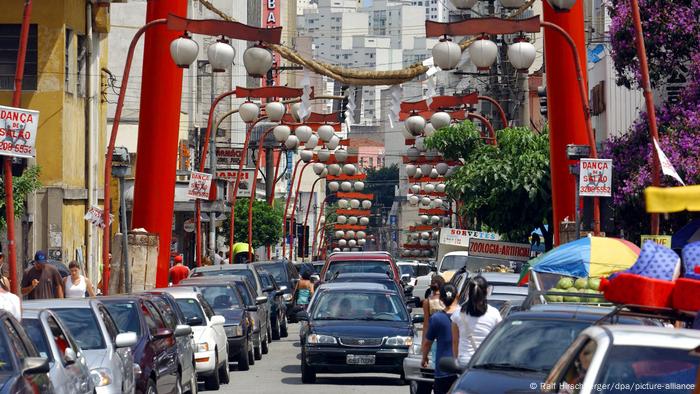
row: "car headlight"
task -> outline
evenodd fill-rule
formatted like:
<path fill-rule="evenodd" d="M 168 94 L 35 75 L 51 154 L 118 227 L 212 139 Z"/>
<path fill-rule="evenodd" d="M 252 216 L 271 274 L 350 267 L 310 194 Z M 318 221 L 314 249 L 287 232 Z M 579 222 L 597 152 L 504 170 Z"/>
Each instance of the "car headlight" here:
<path fill-rule="evenodd" d="M 419 343 L 414 342 L 409 348 L 409 355 L 422 355 L 422 353 L 421 344 Z"/>
<path fill-rule="evenodd" d="M 197 346 L 197 352 L 202 352 L 209 351 L 209 344 L 205 342 L 203 343 L 198 343 Z"/>
<path fill-rule="evenodd" d="M 386 346 L 390 346 L 411 347 L 413 344 L 413 337 L 411 336 L 397 336 L 393 337 L 390 337 L 385 340 L 385 344 Z"/>
<path fill-rule="evenodd" d="M 292 294 L 286 293 L 282 295 L 285 302 L 291 302 L 293 298 Z"/>
<path fill-rule="evenodd" d="M 337 344 L 337 341 L 335 337 L 326 335 L 315 334 L 311 334 L 307 336 L 307 343 L 312 344 L 328 345 Z"/>
<path fill-rule="evenodd" d="M 112 381 L 112 374 L 108 368 L 95 368 L 90 371 L 90 376 L 92 380 L 95 387 L 100 387 L 109 385 Z"/>
<path fill-rule="evenodd" d="M 238 324 L 234 324 L 236 325 L 232 325 L 224 326 L 225 334 L 226 332 L 227 337 L 235 337 L 242 336 L 243 332 L 242 327 Z"/>

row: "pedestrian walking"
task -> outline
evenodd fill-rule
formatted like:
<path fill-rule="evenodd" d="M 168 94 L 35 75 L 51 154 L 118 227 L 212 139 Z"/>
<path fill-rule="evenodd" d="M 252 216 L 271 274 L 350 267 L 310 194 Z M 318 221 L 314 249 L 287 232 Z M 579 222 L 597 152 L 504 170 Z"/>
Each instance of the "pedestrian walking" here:
<path fill-rule="evenodd" d="M 297 283 L 293 292 L 294 296 L 295 303 L 298 310 L 305 309 L 308 305 L 314 290 L 313 282 L 311 280 L 311 273 L 307 270 L 302 271 L 301 279 Z"/>
<path fill-rule="evenodd" d="M 442 394 L 447 393 L 454 382 L 457 378 L 457 374 L 442 371 L 439 366 L 439 360 L 444 357 L 453 357 L 452 340 L 451 316 L 458 311 L 458 304 L 455 300 L 457 295 L 457 290 L 452 284 L 444 284 L 439 291 L 439 297 L 443 304 L 447 306 L 446 308 L 433 314 L 429 320 L 425 338 L 421 348 L 422 352 L 422 368 L 428 368 L 429 355 L 434 342 L 436 343 L 436 349 L 434 355 L 435 370 L 434 377 L 434 386 L 433 390 L 434 394 Z"/>
<path fill-rule="evenodd" d="M 170 276 L 170 281 L 172 285 L 176 285 L 182 280 L 188 277 L 190 273 L 190 269 L 183 264 L 183 259 L 181 255 L 177 255 L 174 259 L 175 265 L 171 268 L 169 272 Z"/>
<path fill-rule="evenodd" d="M 64 298 L 63 281 L 57 269 L 47 263 L 46 254 L 42 251 L 37 251 L 35 255 L 33 265 L 24 271 L 22 279 L 22 294 L 31 300 L 36 299 L 45 299 Z"/>
<path fill-rule="evenodd" d="M 458 313 L 454 313 L 451 318 L 452 324 L 453 346 L 453 353 L 462 367 L 466 366 L 478 347 L 493 329 L 502 319 L 501 315 L 497 309 L 487 304 L 487 298 L 488 284 L 485 278 L 481 276 L 476 276 L 470 280 L 467 287 L 468 297 L 467 301 Z"/>
<path fill-rule="evenodd" d="M 65 298 L 85 298 L 86 294 L 91 297 L 96 296 L 95 291 L 91 282 L 88 278 L 81 274 L 80 266 L 77 261 L 71 261 L 69 264 L 70 275 L 64 278 Z"/>
<path fill-rule="evenodd" d="M 0 310 L 5 310 L 9 312 L 19 321 L 21 320 L 21 303 L 19 297 L 10 291 L 10 284 L 8 278 L 4 274 L 4 256 L 0 251 Z"/>

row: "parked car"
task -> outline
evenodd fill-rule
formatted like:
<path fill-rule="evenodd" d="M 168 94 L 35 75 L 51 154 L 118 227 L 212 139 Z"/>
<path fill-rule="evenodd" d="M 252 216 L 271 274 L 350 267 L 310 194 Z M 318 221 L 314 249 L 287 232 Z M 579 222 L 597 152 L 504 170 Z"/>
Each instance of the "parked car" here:
<path fill-rule="evenodd" d="M 407 355 L 413 340 L 413 329 L 409 314 L 401 295 L 378 284 L 366 283 L 327 283 L 319 287 L 308 310 L 298 312 L 298 318 L 305 322 L 300 330 L 301 344 L 301 373 L 303 383 L 314 383 L 317 373 L 379 372 L 400 374 L 403 378 L 403 360 Z"/>
<path fill-rule="evenodd" d="M 295 316 L 292 312 L 294 306 L 293 293 L 300 276 L 300 275 L 293 263 L 286 260 L 277 260 L 279 261 L 261 262 L 252 263 L 257 271 L 265 271 L 271 274 L 279 285 L 286 287 L 283 294 L 283 298 L 286 304 L 287 321 L 291 323 L 297 322 Z"/>
<path fill-rule="evenodd" d="M 417 277 L 428 275 L 432 272 L 431 267 L 428 263 L 415 261 L 399 261 L 396 263 L 398 267 L 401 279 L 404 283 L 415 287 Z"/>
<path fill-rule="evenodd" d="M 21 325 L 9 312 L 0 309 L 0 394 L 30 393 L 41 394 L 54 392 L 54 388 L 49 377 L 50 367 L 48 359 L 41 356 Z"/>
<path fill-rule="evenodd" d="M 159 311 L 150 299 L 144 295 L 122 295 L 99 298 L 107 308 L 120 332 L 135 332 L 139 340 L 132 348 L 136 369 L 136 392 L 141 393 L 150 393 L 154 392 L 167 393 L 179 393 L 183 392 L 177 354 L 176 336 L 182 336 L 191 334 L 191 328 L 187 326 L 178 327 L 174 330 L 167 327 Z"/>
<path fill-rule="evenodd" d="M 190 327 L 190 335 L 176 335 L 176 339 L 178 362 L 179 368 L 181 372 L 181 387 L 193 394 L 197 392 L 197 379 L 195 363 L 195 356 L 196 344 Z M 177 302 L 169 293 L 153 293 L 149 292 L 143 294 L 148 294 L 150 298 L 161 314 L 163 320 L 167 327 L 175 332 L 179 327 L 184 325 L 189 326 L 184 315 L 177 304 Z"/>
<path fill-rule="evenodd" d="M 530 311 L 518 312 L 512 314 L 496 327 L 480 346 L 470 361 L 466 369 L 452 388 L 454 392 L 485 393 L 492 394 L 514 392 L 524 392 L 531 389 L 533 384 L 539 388 L 556 362 L 581 332 L 597 322 L 611 311 L 611 308 L 576 305 L 539 305 Z M 621 317 L 616 323 L 630 325 L 657 325 L 659 321 L 626 317 Z M 459 367 L 452 370 L 458 373 Z"/>
<path fill-rule="evenodd" d="M 173 296 L 192 329 L 196 345 L 195 362 L 198 380 L 204 380 L 206 390 L 219 390 L 221 382 L 225 384 L 229 382 L 227 339 L 223 326 L 226 318 L 215 313 L 199 291 L 193 287 L 179 286 L 175 287 L 153 289 L 154 292 L 165 292 Z"/>
<path fill-rule="evenodd" d="M 94 387 L 85 356 L 68 330 L 54 313 L 46 309 L 32 309 L 24 308 L 22 312 L 22 325 L 27 335 L 32 341 L 40 356 L 47 358 L 50 366 L 49 376 L 55 392 L 69 394 L 86 393 L 93 393 Z"/>
<path fill-rule="evenodd" d="M 399 270 L 391 255 L 387 252 L 336 252 L 329 255 L 321 272 L 321 281 L 327 281 L 332 279 L 336 274 L 347 273 L 377 273 L 384 274 L 389 273 L 394 280 L 400 285 L 400 275 Z"/>
<path fill-rule="evenodd" d="M 233 282 L 222 278 L 230 278 L 230 276 L 223 276 L 204 280 L 197 278 L 182 281 L 182 286 L 195 286 L 217 315 L 225 317 L 224 329 L 226 333 L 228 346 L 228 362 L 237 362 L 239 370 L 248 370 L 250 363 L 254 357 L 253 342 L 254 332 L 250 313 L 255 313 L 258 309 L 247 307 L 243 297 Z"/>
<path fill-rule="evenodd" d="M 288 331 L 286 317 L 286 304 L 284 301 L 283 296 L 287 286 L 280 286 L 271 274 L 266 271 L 259 271 L 259 276 L 263 285 L 263 292 L 267 294 L 270 306 L 270 314 L 271 336 L 272 340 L 279 340 L 280 338 L 288 336 Z"/>
<path fill-rule="evenodd" d="M 105 305 L 97 299 L 82 298 L 84 299 L 39 300 L 24 301 L 23 307 L 29 309 L 50 309 L 60 318 L 85 354 L 92 379 L 97 393 L 133 393 L 135 389 L 135 373 L 134 358 L 131 348 L 139 341 L 135 332 L 120 333 Z"/>
<path fill-rule="evenodd" d="M 267 314 L 267 308 L 262 307 L 268 302 L 267 296 L 257 296 L 255 291 L 245 276 L 237 275 L 227 275 L 214 278 L 188 278 L 180 283 L 184 286 L 193 286 L 197 287 L 207 284 L 215 283 L 220 284 L 230 285 L 238 291 L 245 309 L 250 313 L 252 324 L 252 329 L 246 334 L 251 336 L 252 342 L 253 357 L 248 361 L 251 366 L 258 360 L 262 359 L 262 354 L 267 354 L 269 350 L 268 344 L 272 339 L 268 336 L 269 324 L 268 326 L 269 318 Z"/>
<path fill-rule="evenodd" d="M 657 393 L 693 393 L 700 366 L 700 330 L 655 327 L 602 325 L 590 327 L 583 331 L 554 366 L 541 388 L 542 392 L 559 392 L 563 388 L 576 388 L 578 393 L 585 394 L 601 392 L 619 393 L 640 390 L 647 390 Z"/>

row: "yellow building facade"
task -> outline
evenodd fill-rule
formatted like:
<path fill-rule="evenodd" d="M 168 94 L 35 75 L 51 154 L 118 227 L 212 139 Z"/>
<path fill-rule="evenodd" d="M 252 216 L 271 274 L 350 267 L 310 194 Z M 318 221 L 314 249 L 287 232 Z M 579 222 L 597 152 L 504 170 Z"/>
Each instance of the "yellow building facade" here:
<path fill-rule="evenodd" d="M 107 64 L 107 36 L 109 28 L 109 1 L 63 0 L 34 0 L 30 22 L 32 26 L 29 40 L 21 107 L 40 111 L 40 120 L 36 143 L 36 159 L 28 162 L 40 166 L 42 188 L 27 199 L 27 215 L 17 220 L 18 266 L 31 259 L 36 250 L 46 250 L 49 256 L 66 264 L 72 260 L 81 261 L 92 279 L 96 279 L 101 231 L 85 221 L 84 215 L 91 205 L 101 206 L 106 128 L 106 89 L 109 89 L 107 75 L 104 71 Z M 14 35 L 21 25 L 24 0 L 3 0 L 3 11 L 0 15 L 0 51 L 11 55 L 18 45 Z M 14 74 L 14 66 L 8 65 L 17 58 L 16 53 L 0 61 L 0 105 L 11 105 Z"/>

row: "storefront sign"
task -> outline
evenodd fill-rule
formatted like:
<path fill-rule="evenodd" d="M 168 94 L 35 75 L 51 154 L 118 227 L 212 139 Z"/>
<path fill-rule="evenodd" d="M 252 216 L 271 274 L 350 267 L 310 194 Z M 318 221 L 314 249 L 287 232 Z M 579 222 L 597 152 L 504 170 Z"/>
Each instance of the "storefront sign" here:
<path fill-rule="evenodd" d="M 249 197 L 252 195 L 251 190 L 253 177 L 255 170 L 253 169 L 243 169 L 241 172 L 241 179 L 240 179 L 237 193 L 237 197 Z M 235 169 L 231 170 L 217 170 L 217 178 L 225 180 L 229 182 L 228 186 L 229 190 L 229 194 L 232 193 L 235 183 L 238 172 L 238 170 Z"/>
<path fill-rule="evenodd" d="M 478 231 L 449 228 L 442 228 L 440 231 L 440 236 L 439 243 L 442 244 L 457 246 L 468 246 L 471 238 L 472 239 L 501 240 L 500 235 L 495 233 Z"/>
<path fill-rule="evenodd" d="M 235 165 L 237 166 L 240 162 L 243 152 L 242 148 L 221 147 L 217 147 L 216 149 L 217 167 L 230 167 Z"/>
<path fill-rule="evenodd" d="M 643 244 L 647 241 L 651 241 L 663 246 L 665 246 L 669 248 L 671 248 L 672 242 L 672 236 L 666 235 L 641 235 L 641 244 Z"/>
<path fill-rule="evenodd" d="M 612 175 L 612 160 L 608 159 L 580 159 L 579 196 L 607 197 L 611 197 Z"/>
<path fill-rule="evenodd" d="M 197 172 L 191 172 L 189 184 L 187 194 L 188 197 L 196 199 L 203 199 L 208 200 L 209 198 L 212 180 L 212 174 Z"/>
<path fill-rule="evenodd" d="M 0 105 L 0 155 L 30 158 L 36 157 L 35 144 L 39 120 L 39 112 L 25 109 L 3 106 Z"/>
<path fill-rule="evenodd" d="M 510 243 L 495 241 L 475 239 L 471 239 L 469 246 L 469 255 L 474 256 L 487 257 L 506 260 L 521 261 L 526 261 L 530 259 L 530 250 L 531 246 L 528 244 Z"/>

